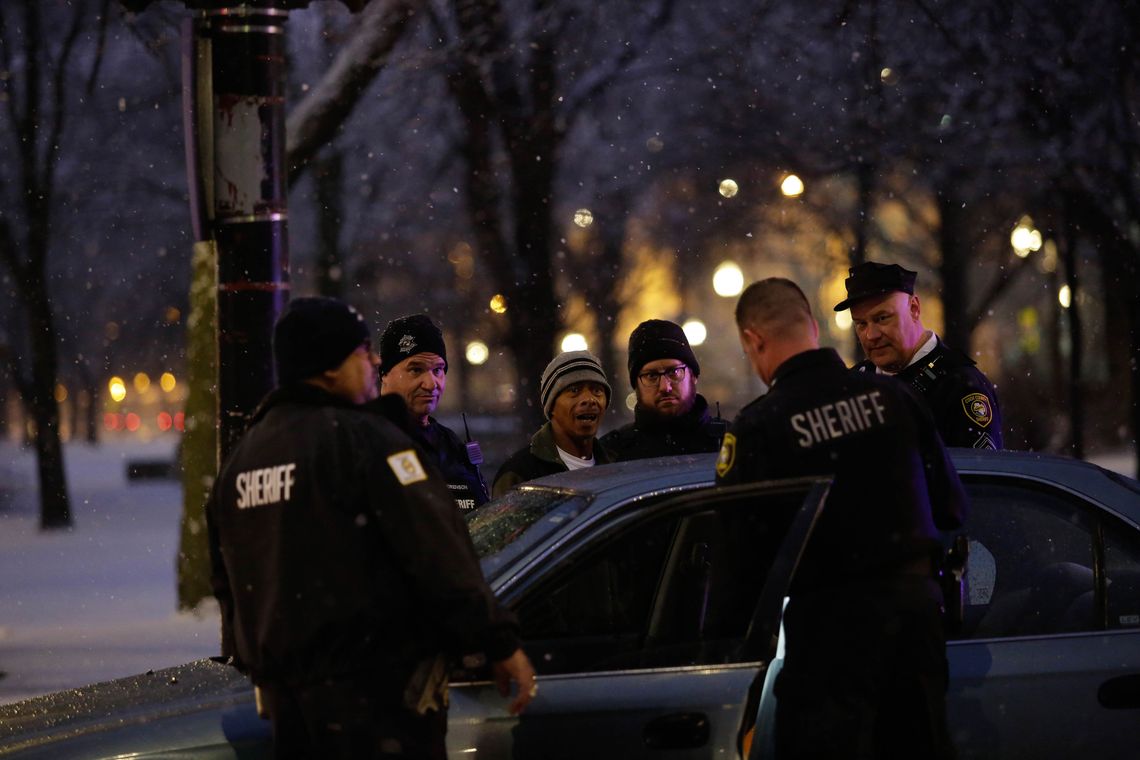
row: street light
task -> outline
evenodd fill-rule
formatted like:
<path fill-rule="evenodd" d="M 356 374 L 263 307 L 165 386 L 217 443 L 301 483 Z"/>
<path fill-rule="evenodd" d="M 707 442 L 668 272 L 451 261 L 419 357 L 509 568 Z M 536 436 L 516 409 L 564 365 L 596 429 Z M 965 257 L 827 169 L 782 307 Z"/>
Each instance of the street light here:
<path fill-rule="evenodd" d="M 796 174 L 788 174 L 782 180 L 780 185 L 781 193 L 787 197 L 798 197 L 803 194 L 805 188 L 802 180 Z"/>
<path fill-rule="evenodd" d="M 688 340 L 691 345 L 702 345 L 705 341 L 707 337 L 707 329 L 704 323 L 697 319 L 691 319 L 682 324 L 682 329 Z"/>
<path fill-rule="evenodd" d="M 483 364 L 489 359 L 489 349 L 487 345 L 480 341 L 476 340 L 468 343 L 466 347 L 465 357 L 470 364 L 478 366 Z"/>
<path fill-rule="evenodd" d="M 565 335 L 561 342 L 561 349 L 563 352 L 574 351 L 581 351 L 588 350 L 588 343 L 584 335 L 574 332 Z"/>
<path fill-rule="evenodd" d="M 727 261 L 719 265 L 713 274 L 713 288 L 715 293 L 722 297 L 734 297 L 740 294 L 743 289 L 744 276 L 742 271 L 736 263 Z"/>
<path fill-rule="evenodd" d="M 1035 228 L 1030 217 L 1024 215 L 1010 234 L 1010 242 L 1015 254 L 1020 258 L 1026 258 L 1032 253 L 1041 249 L 1043 241 L 1040 231 Z"/>

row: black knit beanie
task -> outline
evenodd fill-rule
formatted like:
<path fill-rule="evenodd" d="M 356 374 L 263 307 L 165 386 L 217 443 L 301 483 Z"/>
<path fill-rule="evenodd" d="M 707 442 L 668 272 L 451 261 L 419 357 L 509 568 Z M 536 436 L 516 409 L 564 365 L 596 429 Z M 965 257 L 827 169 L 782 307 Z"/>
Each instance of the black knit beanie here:
<path fill-rule="evenodd" d="M 273 347 L 278 386 L 285 386 L 313 377 L 338 366 L 361 345 L 371 339 L 368 326 L 360 314 L 352 307 L 337 299 L 321 297 L 306 297 L 292 300 L 276 323 L 274 330 Z"/>
<path fill-rule="evenodd" d="M 444 359 L 444 371 L 447 371 L 446 348 L 442 332 L 426 314 L 414 314 L 395 319 L 388 323 L 382 335 L 380 343 L 380 374 L 386 374 L 402 361 L 415 354 L 422 353 L 433 353 Z"/>
<path fill-rule="evenodd" d="M 699 377 L 700 367 L 682 328 L 673 322 L 664 320 L 647 320 L 638 325 L 630 335 L 628 347 L 628 368 L 631 387 L 637 387 L 637 377 L 644 365 L 652 361 L 664 359 L 676 359 L 687 365 L 695 377 Z"/>

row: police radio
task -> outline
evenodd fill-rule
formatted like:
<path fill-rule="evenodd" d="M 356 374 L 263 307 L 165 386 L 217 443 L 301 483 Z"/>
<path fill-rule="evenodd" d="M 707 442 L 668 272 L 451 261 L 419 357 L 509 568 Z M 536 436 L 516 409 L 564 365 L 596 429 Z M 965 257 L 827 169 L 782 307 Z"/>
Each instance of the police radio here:
<path fill-rule="evenodd" d="M 480 445 L 478 441 L 472 440 L 466 418 L 465 412 L 461 414 L 464 425 L 466 440 L 465 447 L 468 460 L 474 468 L 485 497 L 489 497 L 489 493 L 484 479 L 482 475 L 480 466 L 484 461 Z"/>

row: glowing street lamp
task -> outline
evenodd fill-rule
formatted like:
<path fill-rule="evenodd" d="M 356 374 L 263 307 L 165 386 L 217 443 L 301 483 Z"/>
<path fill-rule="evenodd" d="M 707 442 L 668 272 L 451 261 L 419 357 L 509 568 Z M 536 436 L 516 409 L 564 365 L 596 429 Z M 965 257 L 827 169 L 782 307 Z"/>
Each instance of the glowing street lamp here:
<path fill-rule="evenodd" d="M 739 191 L 738 183 L 732 179 L 726 178 L 719 183 L 718 191 L 724 198 L 731 198 L 737 195 Z"/>
<path fill-rule="evenodd" d="M 489 359 L 489 349 L 487 345 L 480 341 L 476 340 L 468 343 L 466 347 L 465 356 L 469 363 L 476 366 L 484 364 Z"/>
<path fill-rule="evenodd" d="M 1026 258 L 1033 252 L 1039 251 L 1044 243 L 1040 231 L 1034 228 L 1032 220 L 1027 216 L 1023 216 L 1011 233 L 1010 242 L 1015 254 L 1020 258 Z"/>
<path fill-rule="evenodd" d="M 122 378 L 115 376 L 108 381 L 108 392 L 114 402 L 120 402 L 126 397 L 126 386 Z"/>
<path fill-rule="evenodd" d="M 572 332 L 564 336 L 561 342 L 561 349 L 563 352 L 588 350 L 588 343 L 584 335 Z"/>
<path fill-rule="evenodd" d="M 803 194 L 805 188 L 802 180 L 796 174 L 789 174 L 781 180 L 780 189 L 783 195 L 787 197 L 798 197 Z"/>
<path fill-rule="evenodd" d="M 691 345 L 702 345 L 705 341 L 707 337 L 707 329 L 704 323 L 697 319 L 692 319 L 687 321 L 682 325 L 682 329 L 688 340 Z"/>
<path fill-rule="evenodd" d="M 1067 284 L 1061 286 L 1058 292 L 1058 301 L 1062 308 L 1066 309 L 1070 308 L 1072 299 L 1070 286 Z"/>
<path fill-rule="evenodd" d="M 743 272 L 737 264 L 727 260 L 718 266 L 713 275 L 713 288 L 715 293 L 722 297 L 734 297 L 742 293 L 744 280 Z"/>

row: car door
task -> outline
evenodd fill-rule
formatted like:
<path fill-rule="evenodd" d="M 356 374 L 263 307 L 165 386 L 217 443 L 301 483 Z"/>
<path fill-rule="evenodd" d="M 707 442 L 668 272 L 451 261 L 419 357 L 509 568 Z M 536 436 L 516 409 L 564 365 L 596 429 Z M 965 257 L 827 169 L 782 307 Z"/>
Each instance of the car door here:
<path fill-rule="evenodd" d="M 962 636 L 947 643 L 951 678 L 947 711 L 960 758 L 1136 758 L 1135 735 L 1140 722 L 1140 541 L 1136 528 L 1071 491 L 1021 478 L 968 476 L 966 480 L 974 506 L 966 529 L 970 547 Z"/>
<path fill-rule="evenodd" d="M 608 519 L 569 543 L 505 596 L 520 618 L 525 646 L 538 671 L 539 695 L 519 719 L 506 715 L 502 700 L 485 680 L 459 678 L 453 683 L 448 743 L 450 756 L 488 755 L 521 759 L 666 757 L 680 759 L 734 756 L 748 689 L 773 653 L 782 603 L 793 570 L 825 498 L 827 482 L 803 480 L 712 490 L 611 512 Z"/>

